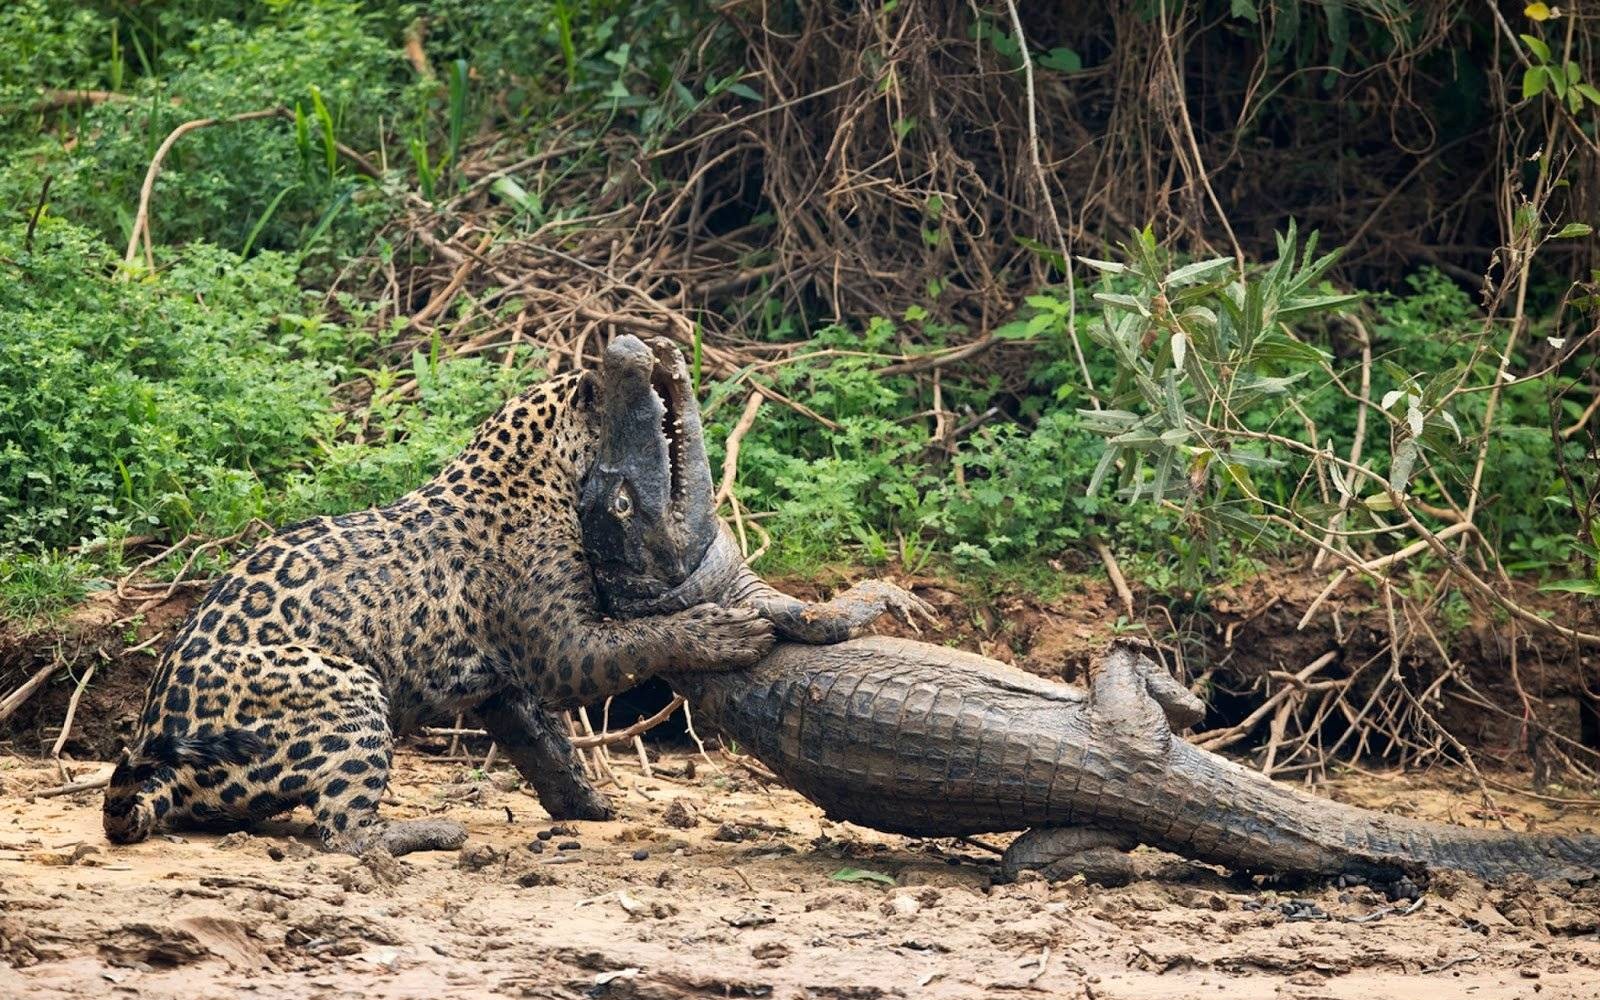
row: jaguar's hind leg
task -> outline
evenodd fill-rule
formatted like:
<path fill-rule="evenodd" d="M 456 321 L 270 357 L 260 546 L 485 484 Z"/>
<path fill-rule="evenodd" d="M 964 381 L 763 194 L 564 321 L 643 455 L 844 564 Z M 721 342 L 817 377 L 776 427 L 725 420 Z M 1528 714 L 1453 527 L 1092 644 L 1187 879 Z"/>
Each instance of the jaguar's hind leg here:
<path fill-rule="evenodd" d="M 387 722 L 380 718 L 381 730 L 368 719 L 360 734 L 340 735 L 333 741 L 325 739 L 318 745 L 325 759 L 311 780 L 317 791 L 313 807 L 319 834 L 326 848 L 359 856 L 379 846 L 395 857 L 418 850 L 455 850 L 463 844 L 468 834 L 462 824 L 441 820 L 382 821 L 378 816 L 378 805 L 388 782 L 391 751 Z"/>
<path fill-rule="evenodd" d="M 285 750 L 285 764 L 290 774 L 305 775 L 305 803 L 313 810 L 319 835 L 327 849 L 358 855 L 380 846 L 395 856 L 421 850 L 455 850 L 466 840 L 466 829 L 458 823 L 438 820 L 383 821 L 378 818 L 378 805 L 387 787 L 392 761 L 392 739 L 385 698 L 375 673 L 353 680 L 333 705 L 314 712 Z"/>

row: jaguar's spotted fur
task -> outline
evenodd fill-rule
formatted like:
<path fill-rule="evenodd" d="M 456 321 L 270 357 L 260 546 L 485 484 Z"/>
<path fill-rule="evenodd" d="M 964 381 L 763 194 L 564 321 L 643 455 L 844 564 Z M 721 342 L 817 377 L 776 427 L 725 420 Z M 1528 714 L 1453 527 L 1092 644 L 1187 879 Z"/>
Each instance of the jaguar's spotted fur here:
<path fill-rule="evenodd" d="M 610 806 L 582 776 L 569 740 L 548 711 L 613 694 L 662 669 L 722 669 L 750 664 L 771 645 L 770 626 L 752 613 L 705 606 L 650 619 L 615 622 L 601 618 L 584 554 L 575 503 L 598 444 L 599 377 L 575 373 L 548 380 L 513 400 L 482 426 L 470 446 L 431 482 L 385 509 L 303 522 L 266 539 L 219 580 L 166 648 L 148 693 L 134 742 L 115 771 L 104 804 L 104 830 L 116 842 L 140 841 L 159 825 L 241 826 L 303 804 L 311 807 L 326 846 L 357 853 L 380 841 L 393 850 L 460 844 L 461 828 L 427 831 L 377 823 L 377 805 L 387 783 L 392 737 L 427 719 L 473 712 L 557 817 L 602 818 Z"/>

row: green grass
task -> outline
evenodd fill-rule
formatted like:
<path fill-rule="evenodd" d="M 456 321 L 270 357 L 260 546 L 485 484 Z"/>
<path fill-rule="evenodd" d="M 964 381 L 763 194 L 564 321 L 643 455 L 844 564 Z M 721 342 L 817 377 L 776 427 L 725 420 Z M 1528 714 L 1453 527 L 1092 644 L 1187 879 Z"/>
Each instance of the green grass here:
<path fill-rule="evenodd" d="M 14 553 L 0 556 L 0 619 L 25 633 L 46 624 L 83 599 L 89 591 L 94 568 L 85 560 L 63 553 L 30 554 Z"/>

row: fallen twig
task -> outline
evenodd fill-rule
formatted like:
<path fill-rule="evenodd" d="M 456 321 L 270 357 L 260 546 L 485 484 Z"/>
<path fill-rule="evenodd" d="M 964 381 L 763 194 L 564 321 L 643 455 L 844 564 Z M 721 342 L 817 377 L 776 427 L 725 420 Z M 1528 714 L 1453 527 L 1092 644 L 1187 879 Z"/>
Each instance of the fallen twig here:
<path fill-rule="evenodd" d="M 573 743 L 576 748 L 583 749 L 607 746 L 618 743 L 627 742 L 660 724 L 673 714 L 685 701 L 682 695 L 674 695 L 672 701 L 665 707 L 653 715 L 619 731 L 595 733 L 591 731 L 587 735 L 574 738 Z"/>
<path fill-rule="evenodd" d="M 50 798 L 108 787 L 113 772 L 107 772 L 104 776 L 81 780 L 32 793 L 35 798 Z"/>
<path fill-rule="evenodd" d="M 1106 570 L 1109 578 L 1122 604 L 1129 624 L 1136 620 L 1136 615 L 1133 595 L 1114 555 L 1104 541 L 1097 536 L 1090 539 Z"/>
<path fill-rule="evenodd" d="M 39 689 L 58 668 L 58 664 L 53 659 L 34 674 L 26 681 L 0 702 L 0 723 L 8 718 Z"/>
<path fill-rule="evenodd" d="M 172 130 L 158 148 L 149 165 L 141 188 L 139 202 L 124 259 L 125 268 L 131 265 L 137 254 L 142 237 L 148 266 L 154 270 L 153 249 L 149 234 L 149 208 L 154 185 L 164 159 L 179 138 L 191 131 L 223 123 L 236 123 L 278 117 L 286 113 L 280 106 L 231 116 L 196 119 L 182 124 Z M 131 272 L 124 270 L 123 281 L 131 276 Z"/>
<path fill-rule="evenodd" d="M 1262 719 L 1275 710 L 1277 706 L 1299 690 L 1293 683 L 1288 683 L 1275 692 L 1244 719 L 1233 726 L 1213 732 L 1204 733 L 1194 742 L 1203 749 L 1215 751 L 1231 745 L 1245 738 Z M 1337 650 L 1330 650 L 1321 655 L 1293 676 L 1297 680 L 1303 682 L 1335 660 L 1339 654 Z"/>

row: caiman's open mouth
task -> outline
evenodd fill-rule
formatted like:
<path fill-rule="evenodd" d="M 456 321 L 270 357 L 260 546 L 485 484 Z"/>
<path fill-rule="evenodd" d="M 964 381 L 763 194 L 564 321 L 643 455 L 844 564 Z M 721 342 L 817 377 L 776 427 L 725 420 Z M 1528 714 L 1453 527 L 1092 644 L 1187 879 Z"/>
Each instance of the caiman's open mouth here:
<path fill-rule="evenodd" d="M 676 351 L 668 344 L 657 341 L 650 344 L 657 358 L 650 374 L 651 391 L 662 405 L 661 434 L 666 443 L 671 495 L 675 498 L 683 497 L 683 471 L 686 463 L 683 416 L 686 406 L 696 404 L 689 397 L 691 389 L 682 382 L 676 361 Z"/>

